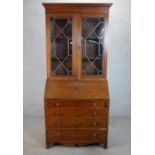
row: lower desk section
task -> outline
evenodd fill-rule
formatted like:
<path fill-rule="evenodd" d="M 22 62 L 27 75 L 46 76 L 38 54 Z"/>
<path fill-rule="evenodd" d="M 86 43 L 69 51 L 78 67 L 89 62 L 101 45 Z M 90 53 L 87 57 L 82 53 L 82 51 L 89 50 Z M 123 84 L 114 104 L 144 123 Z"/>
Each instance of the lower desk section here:
<path fill-rule="evenodd" d="M 108 100 L 93 100 L 82 101 L 74 100 L 70 101 L 64 100 L 45 100 L 45 113 L 46 135 L 46 145 L 47 149 L 50 145 L 54 144 L 73 145 L 82 145 L 97 144 L 95 143 L 102 144 L 106 149 L 107 147 L 108 123 L 109 104 Z"/>

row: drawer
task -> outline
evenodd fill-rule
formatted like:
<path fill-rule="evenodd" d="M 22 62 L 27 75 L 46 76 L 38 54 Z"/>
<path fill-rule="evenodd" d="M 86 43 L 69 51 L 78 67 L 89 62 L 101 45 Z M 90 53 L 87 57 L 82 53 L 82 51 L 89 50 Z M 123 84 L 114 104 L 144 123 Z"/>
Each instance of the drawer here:
<path fill-rule="evenodd" d="M 93 110 L 88 109 L 70 108 L 58 108 L 60 109 L 54 108 L 47 108 L 46 110 L 46 114 L 47 118 L 56 117 L 56 118 L 71 117 L 75 117 L 90 118 L 99 118 L 106 119 L 108 114 L 108 110 L 104 109 L 100 110 L 91 109 Z"/>
<path fill-rule="evenodd" d="M 88 117 L 92 118 L 96 118 L 107 119 L 108 111 L 105 109 L 99 110 L 91 109 L 93 110 L 85 109 L 82 109 L 78 110 L 78 117 L 88 118 L 86 117 L 90 118 Z"/>
<path fill-rule="evenodd" d="M 64 141 L 62 140 L 71 141 L 76 141 L 74 140 L 79 141 L 101 141 L 105 140 L 106 136 L 106 131 L 102 130 L 98 131 L 100 130 L 47 130 L 47 137 L 49 141 L 60 141 L 58 140 Z"/>
<path fill-rule="evenodd" d="M 51 117 L 58 117 L 56 118 L 63 117 L 77 117 L 77 111 L 74 109 L 69 109 L 65 110 L 67 109 L 64 109 L 60 108 L 62 109 L 51 108 L 47 108 L 46 111 L 46 115 L 48 118 Z"/>
<path fill-rule="evenodd" d="M 79 119 L 47 119 L 46 124 L 48 129 L 49 128 L 106 128 L 107 125 L 105 120 L 87 119 L 83 119 L 85 120 Z"/>
<path fill-rule="evenodd" d="M 74 108 L 73 107 L 77 108 L 75 107 L 88 108 L 106 108 L 107 106 L 107 102 L 106 100 L 100 101 L 91 101 L 93 100 L 89 101 L 66 101 L 48 100 L 47 102 L 47 106 L 50 107 L 62 107 L 66 108 L 70 107 Z"/>

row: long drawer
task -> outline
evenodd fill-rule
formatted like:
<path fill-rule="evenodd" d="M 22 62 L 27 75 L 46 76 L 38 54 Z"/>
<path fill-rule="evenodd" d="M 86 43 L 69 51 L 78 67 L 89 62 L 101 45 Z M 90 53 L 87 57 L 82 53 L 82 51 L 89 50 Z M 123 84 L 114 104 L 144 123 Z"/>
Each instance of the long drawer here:
<path fill-rule="evenodd" d="M 93 101 L 94 100 L 88 101 L 69 101 L 53 100 L 47 100 L 46 102 L 46 106 L 49 107 L 61 107 L 65 108 L 72 107 L 73 109 L 73 107 L 77 108 L 75 107 L 88 108 L 105 108 L 109 105 L 108 104 L 106 100 L 96 101 L 95 100 Z"/>
<path fill-rule="evenodd" d="M 47 128 L 106 128 L 107 126 L 106 120 L 98 119 L 83 119 L 85 120 L 81 119 L 49 119 L 51 118 L 47 119 L 47 124 L 46 122 Z"/>
<path fill-rule="evenodd" d="M 56 141 L 54 142 L 61 140 L 65 140 L 70 141 L 74 140 L 81 141 L 103 141 L 106 137 L 106 131 L 102 130 L 47 130 L 47 139 L 50 141 Z"/>
<path fill-rule="evenodd" d="M 93 109 L 85 109 L 75 108 L 77 109 L 73 108 L 46 108 L 46 117 L 49 118 L 53 118 L 51 117 L 57 118 L 61 118 L 59 117 L 63 118 L 66 117 L 73 118 L 77 117 L 81 118 L 79 117 L 86 118 L 99 118 L 106 119 L 108 114 L 108 110 L 106 109 L 99 109 L 101 110 L 97 109 L 99 110 Z"/>

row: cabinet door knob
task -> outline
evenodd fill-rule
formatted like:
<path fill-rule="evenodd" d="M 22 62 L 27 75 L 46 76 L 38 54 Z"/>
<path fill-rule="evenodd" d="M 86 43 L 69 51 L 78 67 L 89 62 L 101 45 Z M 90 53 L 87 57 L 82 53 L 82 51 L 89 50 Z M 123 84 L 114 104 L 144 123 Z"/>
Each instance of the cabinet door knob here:
<path fill-rule="evenodd" d="M 56 106 L 60 106 L 60 103 L 58 102 L 56 102 Z"/>
<path fill-rule="evenodd" d="M 78 44 L 77 48 L 80 49 L 82 47 Z"/>

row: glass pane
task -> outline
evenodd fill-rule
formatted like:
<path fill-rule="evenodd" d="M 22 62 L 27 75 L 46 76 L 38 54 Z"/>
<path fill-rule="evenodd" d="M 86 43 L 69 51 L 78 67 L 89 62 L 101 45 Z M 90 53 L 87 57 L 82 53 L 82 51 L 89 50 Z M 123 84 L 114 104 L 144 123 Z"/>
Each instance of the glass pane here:
<path fill-rule="evenodd" d="M 102 18 L 82 18 L 82 36 L 81 40 L 82 48 L 82 74 L 83 76 L 92 75 L 103 75 L 103 56 L 104 48 L 103 50 L 104 32 L 104 19 Z"/>
<path fill-rule="evenodd" d="M 54 18 L 54 17 L 50 19 L 51 31 L 51 71 L 52 75 L 56 75 L 71 76 L 72 74 L 72 18 L 67 17 L 65 18 Z"/>

